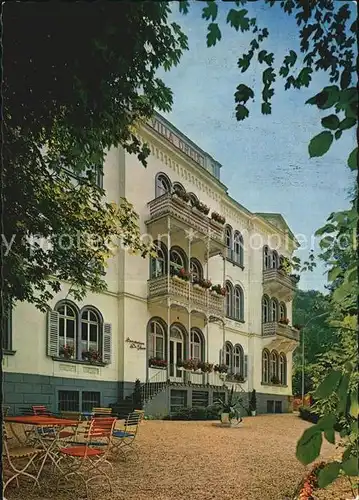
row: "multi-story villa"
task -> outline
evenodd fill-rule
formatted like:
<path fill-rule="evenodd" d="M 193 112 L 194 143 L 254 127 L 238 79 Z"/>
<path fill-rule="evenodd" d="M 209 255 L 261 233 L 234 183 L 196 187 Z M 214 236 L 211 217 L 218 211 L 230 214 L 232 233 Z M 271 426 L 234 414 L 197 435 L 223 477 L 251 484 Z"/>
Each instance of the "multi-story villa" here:
<path fill-rule="evenodd" d="M 19 303 L 14 309 L 3 337 L 5 352 L 3 363 L 4 377 L 4 403 L 10 405 L 14 412 L 33 404 L 45 404 L 54 411 L 68 410 L 79 411 L 112 404 L 132 394 L 135 379 L 140 379 L 148 414 L 164 414 L 182 406 L 205 406 L 233 385 L 246 397 L 255 388 L 258 413 L 287 411 L 291 392 L 292 354 L 298 343 L 299 333 L 292 325 L 292 301 L 296 281 L 282 267 L 283 259 L 289 258 L 298 245 L 281 214 L 252 213 L 229 196 L 226 186 L 220 180 L 221 165 L 162 117 L 157 116 L 138 131 L 139 136 L 152 150 L 145 169 L 136 158 L 120 148 L 109 151 L 104 167 L 102 181 L 109 200 L 119 202 L 124 196 L 133 204 L 140 218 L 141 232 L 156 243 L 157 258 L 141 258 L 121 249 L 109 260 L 106 278 L 109 290 L 100 294 L 89 293 L 81 303 L 69 298 L 67 284 L 51 303 L 47 314 L 40 313 L 32 304 Z"/>

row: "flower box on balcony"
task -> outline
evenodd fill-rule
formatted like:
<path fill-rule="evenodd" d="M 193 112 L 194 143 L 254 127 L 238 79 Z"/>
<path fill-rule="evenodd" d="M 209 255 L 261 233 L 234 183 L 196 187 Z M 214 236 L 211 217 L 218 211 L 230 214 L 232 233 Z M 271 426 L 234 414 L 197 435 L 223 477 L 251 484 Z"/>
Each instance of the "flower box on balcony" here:
<path fill-rule="evenodd" d="M 211 288 L 211 293 L 214 295 L 221 296 L 225 296 L 226 294 L 226 289 L 220 285 L 219 284 L 217 285 L 213 285 Z"/>
<path fill-rule="evenodd" d="M 213 220 L 219 224 L 222 225 L 225 223 L 225 218 L 216 212 L 212 212 L 211 215 L 212 220 Z"/>
<path fill-rule="evenodd" d="M 228 370 L 228 366 L 224 364 L 216 364 L 214 367 L 214 372 L 217 372 L 221 374 L 227 374 Z"/>
<path fill-rule="evenodd" d="M 279 319 L 278 323 L 280 324 L 287 325 L 289 324 L 289 319 L 287 318 L 281 318 L 283 319 Z"/>
<path fill-rule="evenodd" d="M 167 366 L 167 361 L 163 359 L 157 357 L 153 357 L 149 359 L 149 367 L 154 368 L 165 369 Z"/>

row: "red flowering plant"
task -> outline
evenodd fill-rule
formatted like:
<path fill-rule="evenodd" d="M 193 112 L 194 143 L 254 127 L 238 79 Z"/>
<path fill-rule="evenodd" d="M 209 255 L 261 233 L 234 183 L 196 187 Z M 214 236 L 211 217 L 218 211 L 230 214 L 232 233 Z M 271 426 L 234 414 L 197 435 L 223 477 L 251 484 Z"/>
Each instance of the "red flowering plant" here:
<path fill-rule="evenodd" d="M 189 281 L 190 277 L 190 273 L 183 268 L 179 269 L 179 270 L 172 268 L 171 272 L 172 276 L 176 276 L 185 281 Z"/>
<path fill-rule="evenodd" d="M 149 366 L 152 367 L 158 367 L 163 368 L 167 367 L 167 361 L 159 357 L 152 357 L 150 358 L 149 359 Z"/>
<path fill-rule="evenodd" d="M 74 346 L 70 344 L 66 344 L 63 346 L 61 346 L 59 352 L 60 356 L 62 356 L 69 359 L 70 358 L 74 356 L 75 350 Z"/>
<path fill-rule="evenodd" d="M 98 362 L 102 362 L 102 357 L 100 352 L 92 348 L 88 349 L 90 350 L 86 350 L 82 351 L 82 356 L 83 360 L 86 360 L 90 362 L 91 363 Z"/>
<path fill-rule="evenodd" d="M 203 278 L 195 277 L 193 279 L 193 284 L 196 284 L 205 289 L 209 289 L 212 285 L 211 281 Z"/>
<path fill-rule="evenodd" d="M 228 371 L 228 366 L 224 364 L 216 364 L 214 367 L 214 371 L 220 373 L 227 373 Z"/>
<path fill-rule="evenodd" d="M 314 500 L 314 491 L 318 486 L 318 475 L 321 469 L 323 469 L 325 465 L 325 462 L 320 462 L 315 464 L 312 469 L 306 477 L 303 482 L 301 486 L 301 491 L 300 489 L 298 500 Z"/>
<path fill-rule="evenodd" d="M 199 369 L 204 373 L 211 373 L 213 370 L 213 364 L 206 362 L 199 361 L 197 367 L 198 365 L 198 369 Z"/>
<path fill-rule="evenodd" d="M 226 294 L 226 289 L 220 285 L 219 284 L 217 285 L 213 285 L 210 289 L 219 295 L 225 296 Z"/>
<path fill-rule="evenodd" d="M 183 362 L 183 366 L 186 370 L 190 370 L 194 371 L 198 370 L 199 367 L 198 366 L 199 361 L 196 359 L 191 358 L 193 359 L 184 360 Z"/>

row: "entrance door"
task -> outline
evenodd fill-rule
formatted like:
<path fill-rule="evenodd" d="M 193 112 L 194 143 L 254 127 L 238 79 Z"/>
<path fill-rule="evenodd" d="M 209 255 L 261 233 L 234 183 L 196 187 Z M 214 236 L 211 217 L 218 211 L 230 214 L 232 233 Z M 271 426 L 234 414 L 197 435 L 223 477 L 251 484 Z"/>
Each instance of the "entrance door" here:
<path fill-rule="evenodd" d="M 177 367 L 177 361 L 183 360 L 184 356 L 184 349 L 183 338 L 181 330 L 177 326 L 172 326 L 170 334 L 170 376 L 173 381 L 179 382 L 183 380 L 183 370 Z"/>

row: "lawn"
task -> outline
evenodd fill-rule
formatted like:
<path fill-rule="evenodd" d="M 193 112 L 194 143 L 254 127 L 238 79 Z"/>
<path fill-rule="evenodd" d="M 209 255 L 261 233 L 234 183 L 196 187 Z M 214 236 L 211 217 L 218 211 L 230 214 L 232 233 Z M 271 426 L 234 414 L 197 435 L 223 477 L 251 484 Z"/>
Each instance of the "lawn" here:
<path fill-rule="evenodd" d="M 282 500 L 289 498 L 306 470 L 295 458 L 295 448 L 297 440 L 310 424 L 291 414 L 284 415 L 267 415 L 245 418 L 241 428 L 221 428 L 214 422 L 143 421 L 138 437 L 139 461 L 118 462 L 114 464 L 115 471 L 112 482 L 113 490 L 112 494 L 99 485 L 92 485 L 93 497 L 103 500 L 179 500 L 186 498 L 193 500 Z M 12 488 L 7 491 L 8 500 L 24 498 L 43 500 L 51 498 L 61 500 L 74 500 L 74 492 L 63 492 L 55 495 L 50 487 L 40 494 L 36 492 L 32 494 L 22 488 L 17 491 Z M 327 442 L 323 446 L 323 456 L 331 456 L 334 452 L 334 447 Z"/>

